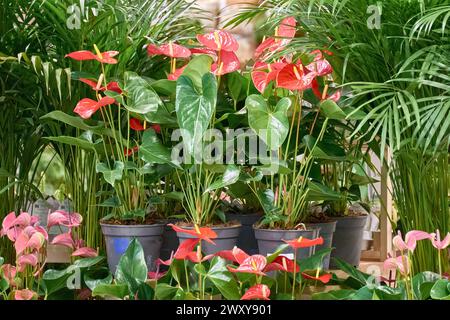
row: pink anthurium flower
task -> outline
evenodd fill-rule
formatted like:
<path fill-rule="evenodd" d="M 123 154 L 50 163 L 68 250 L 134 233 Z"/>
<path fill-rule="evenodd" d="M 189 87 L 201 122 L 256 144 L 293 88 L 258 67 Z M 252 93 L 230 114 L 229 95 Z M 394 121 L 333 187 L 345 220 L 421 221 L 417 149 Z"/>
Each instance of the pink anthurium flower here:
<path fill-rule="evenodd" d="M 34 249 L 38 250 L 44 245 L 45 241 L 45 237 L 42 233 L 37 231 L 34 227 L 28 226 L 23 230 L 17 238 L 14 245 L 15 246 L 16 254 L 19 255 L 27 249 Z"/>
<path fill-rule="evenodd" d="M 95 249 L 87 247 L 81 247 L 73 252 L 71 256 L 75 256 L 85 258 L 90 257 L 94 257 L 98 256 L 98 252 Z"/>
<path fill-rule="evenodd" d="M 290 246 L 295 249 L 301 248 L 305 248 L 323 244 L 323 238 L 321 237 L 313 239 L 309 239 L 302 237 L 297 238 L 299 239 L 287 240 L 282 240 Z"/>
<path fill-rule="evenodd" d="M 147 45 L 147 53 L 149 56 L 158 55 L 162 55 L 167 56 L 171 58 L 187 58 L 191 56 L 191 51 L 187 48 L 181 45 L 176 44 L 171 42 L 167 43 L 169 44 L 164 44 L 158 47 L 158 46 L 151 44 Z"/>
<path fill-rule="evenodd" d="M 65 246 L 69 248 L 74 249 L 74 241 L 70 232 L 66 233 L 63 233 L 56 236 L 55 237 L 52 241 L 51 243 L 55 245 L 60 245 Z"/>
<path fill-rule="evenodd" d="M 267 258 L 261 255 L 257 254 L 255 255 L 250 256 L 241 262 L 237 268 L 233 268 L 229 266 L 227 266 L 227 267 L 230 272 L 237 273 L 250 273 L 258 275 L 265 275 L 264 271 L 267 265 Z"/>
<path fill-rule="evenodd" d="M 64 226 L 70 228 L 77 227 L 81 225 L 83 219 L 81 215 L 78 213 L 74 212 L 70 213 L 62 210 L 58 210 L 48 215 L 47 224 L 47 228 L 50 228 L 56 225 L 59 225 Z"/>
<path fill-rule="evenodd" d="M 13 222 L 13 225 L 24 227 L 31 225 L 32 219 L 32 218 L 30 214 L 26 212 L 22 212 Z"/>
<path fill-rule="evenodd" d="M 251 300 L 255 299 L 270 300 L 269 298 L 270 294 L 270 290 L 268 286 L 264 284 L 258 284 L 249 288 L 241 298 L 241 300 Z"/>
<path fill-rule="evenodd" d="M 410 262 L 408 256 L 404 255 L 400 255 L 402 256 L 393 257 L 389 257 L 389 258 L 385 260 L 383 265 L 384 269 L 388 270 L 392 269 L 399 270 L 400 273 L 404 275 L 408 274 L 410 270 Z"/>
<path fill-rule="evenodd" d="M 2 237 L 6 235 L 10 240 L 14 242 L 17 238 L 23 228 L 21 227 L 17 228 L 14 224 L 15 220 L 16 222 L 16 217 L 15 212 L 10 212 L 4 219 L 2 223 L 2 228 L 0 232 L 0 236 L 2 236 Z"/>
<path fill-rule="evenodd" d="M 58 225 L 62 225 L 67 219 L 66 215 L 61 211 L 56 211 L 52 213 L 50 213 L 48 214 L 47 221 L 47 228 L 49 229 L 54 226 Z"/>
<path fill-rule="evenodd" d="M 20 290 L 16 290 L 14 293 L 14 299 L 17 300 L 32 300 L 36 295 L 37 294 L 33 291 L 28 289 L 24 289 Z"/>
<path fill-rule="evenodd" d="M 407 232 L 405 236 L 405 240 L 403 240 L 402 236 L 401 231 L 398 231 L 398 235 L 396 235 L 393 239 L 393 243 L 396 248 L 401 251 L 403 251 L 407 250 L 412 252 L 416 249 L 417 241 L 426 239 L 430 239 L 433 236 L 426 232 L 418 230 L 413 230 L 408 232 Z"/>
<path fill-rule="evenodd" d="M 290 64 L 286 64 L 278 73 L 276 79 L 276 86 L 280 88 L 285 88 L 291 90 L 298 90 L 300 91 L 311 88 L 312 82 L 317 75 L 317 73 L 305 69 L 301 63 L 294 64 L 292 63 Z"/>
<path fill-rule="evenodd" d="M 23 273 L 27 265 L 33 266 L 34 267 L 37 265 L 38 261 L 38 256 L 37 252 L 34 252 L 34 253 L 23 255 L 19 256 L 19 257 L 17 260 L 18 271 Z"/>
<path fill-rule="evenodd" d="M 181 67 L 176 69 L 173 73 L 168 74 L 167 79 L 173 81 L 175 81 L 181 76 L 187 65 Z"/>
<path fill-rule="evenodd" d="M 96 54 L 90 51 L 86 50 L 80 50 L 82 51 L 77 51 L 70 53 L 65 56 L 79 61 L 90 60 L 96 60 L 102 63 L 111 64 L 116 64 L 118 61 L 112 57 L 116 56 L 120 52 L 116 51 L 113 51 L 99 52 Z"/>
<path fill-rule="evenodd" d="M 115 103 L 115 99 L 110 97 L 105 96 L 107 97 L 103 97 L 98 101 L 93 100 L 88 98 L 84 98 L 78 102 L 74 110 L 74 112 L 78 114 L 81 118 L 85 119 L 89 119 L 92 115 L 102 107 Z"/>
<path fill-rule="evenodd" d="M 450 244 L 450 232 L 448 233 L 447 234 L 443 240 L 441 240 L 440 234 L 440 230 L 436 230 L 436 235 L 432 234 L 431 240 L 432 244 L 435 248 L 439 250 L 443 250 L 447 248 Z"/>
<path fill-rule="evenodd" d="M 197 35 L 197 40 L 203 45 L 207 48 L 211 49 L 215 51 L 233 51 L 231 52 L 237 51 L 239 47 L 238 43 L 231 33 L 223 30 L 215 30 L 215 31 L 202 35 Z"/>
<path fill-rule="evenodd" d="M 16 276 L 16 271 L 17 273 L 16 267 L 10 264 L 5 264 L 0 267 L 0 273 L 7 282 L 9 286 L 14 286 L 16 285 L 14 280 Z"/>
<path fill-rule="evenodd" d="M 217 234 L 211 229 L 206 227 L 198 227 L 198 225 L 195 225 L 194 229 L 184 229 L 173 224 L 167 224 L 176 232 L 178 232 L 188 234 L 197 238 L 203 240 L 212 244 L 215 244 L 213 240 L 211 240 L 217 238 Z"/>

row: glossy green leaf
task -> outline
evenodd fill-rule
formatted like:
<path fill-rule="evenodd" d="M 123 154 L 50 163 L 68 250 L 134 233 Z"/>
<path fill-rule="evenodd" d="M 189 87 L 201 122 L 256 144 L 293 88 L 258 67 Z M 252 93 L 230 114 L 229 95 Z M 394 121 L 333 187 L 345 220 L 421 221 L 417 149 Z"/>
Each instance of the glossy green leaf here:
<path fill-rule="evenodd" d="M 440 279 L 440 275 L 432 272 L 426 271 L 427 272 L 422 272 L 418 274 L 414 275 L 413 280 L 412 278 L 413 289 L 416 299 L 421 300 L 425 300 L 429 298 L 431 293 L 431 290 L 434 285 L 436 281 Z"/>
<path fill-rule="evenodd" d="M 206 55 L 198 55 L 193 58 L 187 65 L 183 71 L 182 76 L 189 77 L 192 81 L 194 86 L 197 90 L 201 90 L 204 86 L 203 79 L 204 75 L 210 73 L 211 67 L 213 60 L 210 56 Z M 178 80 L 177 85 L 178 87 Z M 178 97 L 178 92 L 177 95 Z"/>
<path fill-rule="evenodd" d="M 324 185 L 313 181 L 309 181 L 308 184 L 308 191 L 307 196 L 308 200 L 313 201 L 334 200 L 341 200 L 342 198 L 342 194 L 333 190 L 327 186 Z"/>
<path fill-rule="evenodd" d="M 154 90 L 149 82 L 135 73 L 133 72 L 126 72 L 124 77 L 125 79 L 124 81 L 125 85 L 124 89 L 127 93 L 127 99 L 126 103 L 125 108 L 131 112 L 134 112 L 140 114 L 144 114 L 157 111 L 158 105 L 162 103 L 158 95 Z"/>
<path fill-rule="evenodd" d="M 164 164 L 171 163 L 171 151 L 161 143 L 157 135 L 154 130 L 146 130 L 143 136 L 142 140 L 142 144 L 139 148 L 139 155 L 142 160 L 151 164 Z"/>
<path fill-rule="evenodd" d="M 345 119 L 346 117 L 346 113 L 332 100 L 326 100 L 320 103 L 320 112 L 326 117 L 330 119 L 341 120 Z"/>
<path fill-rule="evenodd" d="M 210 267 L 208 271 L 205 275 L 217 288 L 226 299 L 231 300 L 239 300 L 241 296 L 240 295 L 238 287 L 236 281 L 234 281 L 233 276 L 226 267 L 227 261 L 219 257 L 214 257 L 211 261 Z"/>
<path fill-rule="evenodd" d="M 214 190 L 236 183 L 239 179 L 240 173 L 240 168 L 235 165 L 232 164 L 228 165 L 225 171 L 221 177 L 217 180 L 212 183 L 205 191 L 205 193 Z"/>
<path fill-rule="evenodd" d="M 116 181 L 120 181 L 122 179 L 124 167 L 124 163 L 119 161 L 115 161 L 113 169 L 110 169 L 107 164 L 103 163 L 97 163 L 96 168 L 96 172 L 98 173 L 102 173 L 103 177 L 110 185 L 114 187 Z"/>
<path fill-rule="evenodd" d="M 128 297 L 129 293 L 128 286 L 125 284 L 100 284 L 95 287 L 95 288 L 92 293 L 92 296 L 98 296 L 104 298 L 109 298 L 114 297 L 112 298 L 124 299 L 127 295 Z"/>
<path fill-rule="evenodd" d="M 255 132 L 266 144 L 271 150 L 277 150 L 282 144 L 288 135 L 289 129 L 289 120 L 287 114 L 287 112 L 291 105 L 291 100 L 288 98 L 282 98 L 272 110 L 268 105 L 263 96 L 259 95 L 250 95 L 246 100 L 245 105 L 248 111 L 248 120 L 250 126 Z"/>
<path fill-rule="evenodd" d="M 213 74 L 208 72 L 202 76 L 202 85 L 200 90 L 196 88 L 194 83 L 190 77 L 182 75 L 177 81 L 176 105 L 175 106 L 179 125 L 185 146 L 187 150 L 185 150 L 188 154 L 192 154 L 194 146 L 202 146 L 203 136 L 209 126 L 216 105 L 217 93 L 217 83 Z"/>
<path fill-rule="evenodd" d="M 141 245 L 137 239 L 133 239 L 130 243 L 127 249 L 120 259 L 116 269 L 115 278 L 116 282 L 120 284 L 127 284 L 131 287 L 133 287 L 135 282 L 144 282 L 147 278 L 147 273 L 148 271 L 146 263 L 143 249 Z M 133 292 L 132 288 L 129 289 Z"/>
<path fill-rule="evenodd" d="M 430 296 L 432 299 L 439 300 L 450 300 L 450 281 L 446 279 L 441 279 L 436 281 L 432 288 L 430 292 Z"/>

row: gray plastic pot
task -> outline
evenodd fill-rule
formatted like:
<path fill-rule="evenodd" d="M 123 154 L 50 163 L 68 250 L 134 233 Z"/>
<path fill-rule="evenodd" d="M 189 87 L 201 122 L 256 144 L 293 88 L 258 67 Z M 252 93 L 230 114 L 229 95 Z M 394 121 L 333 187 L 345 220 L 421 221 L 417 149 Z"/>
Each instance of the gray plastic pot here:
<path fill-rule="evenodd" d="M 202 240 L 202 250 L 205 255 L 214 254 L 219 251 L 226 250 L 230 250 L 237 245 L 239 234 L 241 228 L 240 224 L 235 226 L 225 227 L 211 227 L 212 230 L 216 232 L 217 238 L 213 239 L 216 245 L 214 245 Z M 194 238 L 194 236 L 180 232 L 176 232 L 180 243 L 185 240 L 190 238 Z M 185 229 L 193 229 L 193 227 L 182 227 Z"/>
<path fill-rule="evenodd" d="M 310 239 L 317 238 L 319 231 L 318 229 L 302 230 L 282 230 L 264 229 L 254 228 L 255 236 L 258 243 L 259 253 L 265 256 L 274 253 L 279 246 L 286 243 L 282 240 L 291 240 L 299 238 L 301 236 Z M 311 247 L 307 248 L 297 249 L 297 260 L 308 258 L 315 252 L 315 247 Z M 282 253 L 285 254 L 294 253 L 294 251 L 290 246 Z"/>
<path fill-rule="evenodd" d="M 171 256 L 172 252 L 174 252 L 177 250 L 179 243 L 177 235 L 177 233 L 169 226 L 166 225 L 170 223 L 174 224 L 180 221 L 179 219 L 166 219 L 168 220 L 164 220 L 160 221 L 160 222 L 165 224 L 164 229 L 162 236 L 162 244 L 160 252 L 160 258 L 163 260 L 168 260 Z"/>
<path fill-rule="evenodd" d="M 258 246 L 253 229 L 253 225 L 258 222 L 262 218 L 261 214 L 255 213 L 248 214 L 244 214 L 226 213 L 226 217 L 227 221 L 236 221 L 240 223 L 242 227 L 241 227 L 239 235 L 237 242 L 238 247 L 243 250 L 247 253 L 251 255 L 258 253 Z"/>
<path fill-rule="evenodd" d="M 110 271 L 114 274 L 118 263 L 121 257 L 128 247 L 133 238 L 137 239 L 143 247 L 146 263 L 149 270 L 155 270 L 155 261 L 159 258 L 162 241 L 162 235 L 164 228 L 164 224 L 142 225 L 116 225 L 100 223 L 102 231 L 105 237 L 106 250 L 108 263 Z"/>
<path fill-rule="evenodd" d="M 336 257 L 341 259 L 354 266 L 358 266 L 360 261 L 364 227 L 366 223 L 367 216 L 349 216 L 345 217 L 337 217 L 336 229 L 333 238 L 332 246 L 335 248 L 331 253 L 331 257 L 330 268 L 336 268 L 337 266 L 332 259 Z"/>
<path fill-rule="evenodd" d="M 317 253 L 318 250 L 327 249 L 332 247 L 333 236 L 335 231 L 337 222 L 335 221 L 330 221 L 332 222 L 317 223 L 313 223 L 307 224 L 307 227 L 313 229 L 319 229 L 319 236 L 323 238 L 325 240 L 324 241 L 323 245 L 317 245 L 315 249 Z M 324 270 L 328 270 L 329 269 L 330 261 L 330 254 L 329 254 L 324 257 L 322 266 Z"/>

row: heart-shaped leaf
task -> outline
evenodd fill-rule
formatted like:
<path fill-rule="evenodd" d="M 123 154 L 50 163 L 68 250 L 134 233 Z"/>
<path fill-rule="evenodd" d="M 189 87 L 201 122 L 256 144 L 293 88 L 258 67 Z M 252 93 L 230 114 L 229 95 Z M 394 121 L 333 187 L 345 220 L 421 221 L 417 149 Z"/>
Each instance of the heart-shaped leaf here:
<path fill-rule="evenodd" d="M 107 182 L 112 186 L 114 187 L 116 181 L 120 181 L 122 178 L 124 167 L 124 163 L 119 161 L 115 161 L 114 163 L 114 167 L 115 168 L 111 169 L 104 163 L 98 163 L 96 167 L 96 172 L 98 173 L 102 173 L 105 180 Z"/>

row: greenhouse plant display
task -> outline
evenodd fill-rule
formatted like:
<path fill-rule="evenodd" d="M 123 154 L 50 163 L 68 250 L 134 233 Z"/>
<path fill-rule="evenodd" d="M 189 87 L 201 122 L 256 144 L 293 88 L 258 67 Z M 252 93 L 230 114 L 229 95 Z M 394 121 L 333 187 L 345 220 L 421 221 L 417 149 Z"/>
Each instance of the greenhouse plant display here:
<path fill-rule="evenodd" d="M 116 300 L 145 300 L 143 307 L 163 308 L 163 317 L 175 311 L 177 316 L 222 314 L 273 315 L 283 306 L 294 306 L 296 315 L 306 316 L 307 309 L 321 315 L 324 302 L 298 300 L 450 300 L 450 211 L 449 28 L 450 7 L 446 0 L 351 0 L 266 0 L 243 4 L 217 0 L 217 12 L 210 11 L 215 1 L 187 0 L 0 1 L 0 305 L 12 300 L 32 300 L 42 306 L 46 300 L 92 300 L 96 303 L 124 305 Z M 365 237 L 368 221 L 376 215 L 375 238 Z M 348 302 L 333 302 L 331 312 Z"/>

